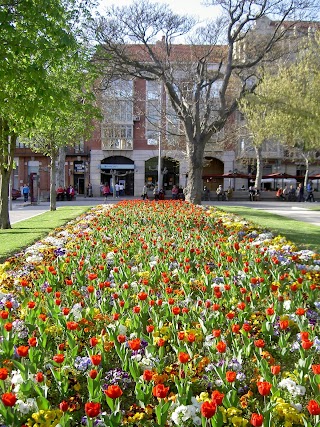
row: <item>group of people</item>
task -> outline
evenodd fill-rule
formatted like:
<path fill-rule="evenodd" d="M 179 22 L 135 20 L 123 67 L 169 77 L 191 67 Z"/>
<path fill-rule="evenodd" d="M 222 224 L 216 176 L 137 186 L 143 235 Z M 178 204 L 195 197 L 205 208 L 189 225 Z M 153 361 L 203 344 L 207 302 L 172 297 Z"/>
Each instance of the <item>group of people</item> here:
<path fill-rule="evenodd" d="M 260 199 L 260 192 L 258 188 L 256 187 L 250 186 L 249 189 L 249 200 L 252 201 L 259 201 Z"/>
<path fill-rule="evenodd" d="M 286 184 L 284 188 L 281 187 L 277 189 L 276 197 L 280 200 L 286 201 L 286 200 L 290 201 L 307 202 L 315 202 L 314 193 L 314 191 L 312 181 L 309 181 L 305 189 L 303 183 L 299 183 L 298 187 L 296 188 L 292 185 L 288 188 Z M 305 191 L 306 189 L 306 193 L 305 195 Z"/>
<path fill-rule="evenodd" d="M 222 188 L 222 185 L 219 185 L 216 191 L 218 201 L 231 200 L 233 195 L 233 190 L 231 186 L 228 187 L 226 191 Z M 208 187 L 204 187 L 205 200 L 209 200 L 209 190 L 206 188 Z"/>
<path fill-rule="evenodd" d="M 62 186 L 57 187 L 56 193 L 57 201 L 62 201 L 66 200 L 71 201 L 74 199 L 75 195 L 75 190 L 73 186 L 72 185 L 68 185 L 70 186 L 66 188 L 67 187 L 63 188 Z"/>
<path fill-rule="evenodd" d="M 150 188 L 150 191 L 148 195 L 148 186 L 145 184 L 142 190 L 142 192 L 141 196 L 143 200 L 145 200 L 149 199 L 149 195 L 152 190 L 152 195 L 154 196 L 154 200 L 164 200 L 165 198 L 165 192 L 162 187 L 159 189 L 158 185 L 154 185 L 156 186 Z M 172 189 L 171 190 L 171 195 L 173 200 L 185 200 L 184 190 L 181 186 L 173 185 Z"/>
<path fill-rule="evenodd" d="M 115 192 L 115 197 L 118 198 L 121 196 L 124 196 L 125 192 L 124 186 L 123 183 L 116 183 L 114 188 Z M 109 195 L 113 195 L 113 189 L 111 189 L 108 183 L 105 183 L 102 187 L 102 193 L 106 201 Z"/>

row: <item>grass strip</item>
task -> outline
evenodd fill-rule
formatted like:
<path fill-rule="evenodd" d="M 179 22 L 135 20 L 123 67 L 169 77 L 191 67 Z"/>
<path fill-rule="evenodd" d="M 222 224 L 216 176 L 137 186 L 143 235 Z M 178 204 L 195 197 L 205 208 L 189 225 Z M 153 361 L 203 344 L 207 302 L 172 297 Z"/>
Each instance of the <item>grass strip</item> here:
<path fill-rule="evenodd" d="M 226 212 L 233 213 L 272 232 L 276 235 L 281 235 L 298 246 L 301 249 L 308 249 L 320 253 L 320 230 L 317 226 L 274 214 L 261 210 L 257 210 L 250 207 L 230 206 L 224 206 L 218 208 Z"/>
<path fill-rule="evenodd" d="M 0 262 L 4 261 L 9 257 L 44 237 L 49 234 L 52 230 L 65 224 L 71 220 L 79 216 L 91 208 L 90 206 L 68 206 L 59 208 L 55 211 L 49 211 L 26 220 L 13 224 L 11 229 L 0 230 Z"/>

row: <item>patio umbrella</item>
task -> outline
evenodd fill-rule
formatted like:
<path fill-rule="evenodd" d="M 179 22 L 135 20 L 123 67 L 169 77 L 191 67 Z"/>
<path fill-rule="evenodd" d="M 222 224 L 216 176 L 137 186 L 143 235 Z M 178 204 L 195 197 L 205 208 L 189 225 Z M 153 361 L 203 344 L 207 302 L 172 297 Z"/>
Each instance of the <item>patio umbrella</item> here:
<path fill-rule="evenodd" d="M 274 181 L 274 188 L 275 186 L 275 181 L 279 179 L 283 180 L 282 181 L 282 185 L 281 185 L 283 188 L 284 180 L 287 179 L 296 179 L 296 176 L 285 173 L 270 173 L 272 174 L 263 175 L 262 178 L 265 179 L 273 179 Z"/>
<path fill-rule="evenodd" d="M 229 180 L 229 184 L 231 187 L 231 179 L 233 179 L 234 185 L 233 184 L 234 189 L 236 189 L 235 182 L 236 182 L 236 178 L 246 179 L 250 179 L 248 178 L 252 177 L 247 174 L 242 173 L 238 172 L 230 172 L 222 175 L 223 178 L 226 179 L 228 178 Z"/>

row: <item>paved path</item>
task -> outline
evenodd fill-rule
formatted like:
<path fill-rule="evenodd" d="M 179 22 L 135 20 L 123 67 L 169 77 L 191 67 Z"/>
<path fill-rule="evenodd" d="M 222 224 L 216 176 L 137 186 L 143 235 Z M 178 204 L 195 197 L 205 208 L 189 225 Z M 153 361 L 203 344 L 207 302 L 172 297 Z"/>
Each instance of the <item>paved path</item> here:
<path fill-rule="evenodd" d="M 308 207 L 319 206 L 320 208 L 320 203 L 292 203 L 276 201 L 261 201 L 257 202 L 243 201 L 238 201 L 222 202 L 213 201 L 209 202 L 203 202 L 204 205 L 225 206 L 240 206 L 251 207 L 255 209 L 260 209 L 272 213 L 297 220 L 309 223 L 320 227 L 320 210 L 314 210 L 308 209 Z M 9 212 L 11 225 L 13 224 L 40 214 L 49 210 L 49 202 L 42 202 L 38 205 L 25 204 L 21 201 L 17 200 L 12 203 L 12 210 Z M 103 203 L 103 198 L 86 198 L 78 196 L 76 200 L 71 202 L 57 202 L 57 209 L 61 206 L 65 206 L 70 204 L 74 206 L 90 206 Z M 108 204 L 117 202 L 123 198 L 114 200 L 109 198 Z"/>

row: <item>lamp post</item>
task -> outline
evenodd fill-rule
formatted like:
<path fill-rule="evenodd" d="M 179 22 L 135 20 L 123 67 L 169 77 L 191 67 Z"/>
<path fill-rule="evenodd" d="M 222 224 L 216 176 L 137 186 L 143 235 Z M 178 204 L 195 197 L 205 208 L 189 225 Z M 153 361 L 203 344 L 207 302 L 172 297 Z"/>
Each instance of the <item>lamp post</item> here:
<path fill-rule="evenodd" d="M 162 188 L 161 175 L 161 129 L 159 132 L 158 149 L 158 189 Z"/>

